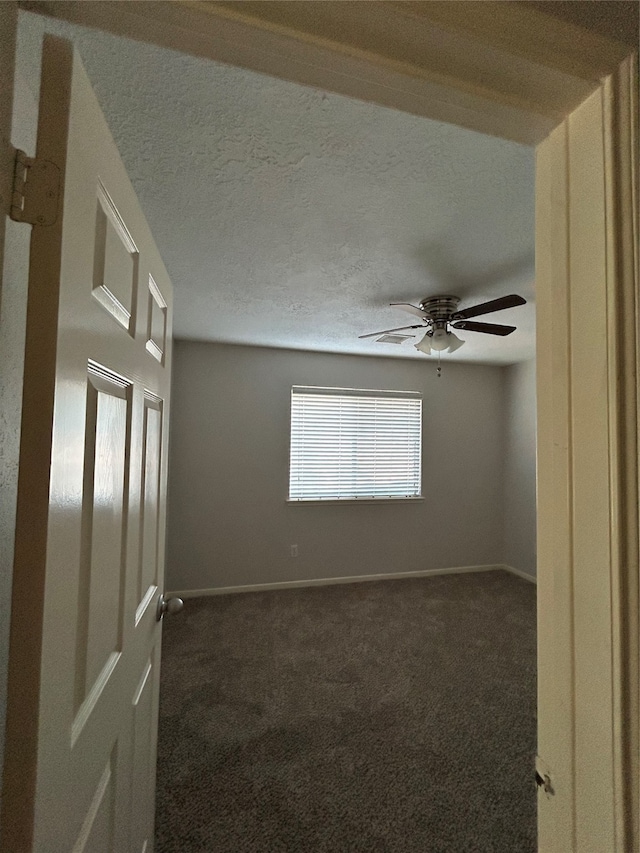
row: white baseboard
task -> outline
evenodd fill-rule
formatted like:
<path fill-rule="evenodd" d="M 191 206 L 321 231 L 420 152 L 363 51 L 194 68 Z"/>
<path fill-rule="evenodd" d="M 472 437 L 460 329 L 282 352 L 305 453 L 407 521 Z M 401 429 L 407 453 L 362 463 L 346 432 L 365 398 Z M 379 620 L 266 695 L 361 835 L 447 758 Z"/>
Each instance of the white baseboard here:
<path fill-rule="evenodd" d="M 536 576 L 531 575 L 528 573 L 518 569 L 505 564 L 499 567 L 510 573 L 511 573 L 518 577 L 528 581 L 536 585 L 537 581 Z"/>
<path fill-rule="evenodd" d="M 497 570 L 506 570 L 535 581 L 529 576 L 503 565 L 492 564 L 487 565 L 456 567 L 448 568 L 366 575 L 278 582 L 272 583 L 185 590 L 175 590 L 164 593 L 167 597 L 174 596 L 186 598 L 204 597 L 246 592 L 271 591 L 275 590 L 334 585 L 397 579 L 427 577 L 443 575 L 492 571 Z"/>

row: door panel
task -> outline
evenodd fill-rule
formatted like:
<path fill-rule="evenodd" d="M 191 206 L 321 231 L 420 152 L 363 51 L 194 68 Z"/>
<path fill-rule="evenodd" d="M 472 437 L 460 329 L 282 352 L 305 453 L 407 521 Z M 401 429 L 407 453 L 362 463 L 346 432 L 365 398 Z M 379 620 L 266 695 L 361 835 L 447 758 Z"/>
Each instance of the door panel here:
<path fill-rule="evenodd" d="M 160 362 L 164 364 L 164 355 L 166 347 L 167 325 L 167 305 L 157 284 L 150 274 L 148 281 L 147 335 L 146 349 Z"/>
<path fill-rule="evenodd" d="M 138 250 L 126 225 L 107 190 L 100 180 L 97 189 L 97 199 L 94 274 L 94 295 L 105 308 L 120 323 L 133 334 L 135 326 L 133 317 L 138 277 Z"/>
<path fill-rule="evenodd" d="M 101 774 L 98 784 L 94 792 L 79 835 L 73 848 L 73 853 L 84 853 L 84 851 L 91 851 L 97 853 L 107 853 L 114 849 L 113 829 L 114 817 L 114 781 L 111 759 Z"/>
<path fill-rule="evenodd" d="M 159 542 L 158 538 L 159 524 L 158 517 L 161 505 L 161 480 L 162 416 L 162 400 L 147 391 L 144 396 L 142 483 L 141 493 L 142 497 L 140 520 L 140 557 L 138 575 L 138 593 L 136 619 L 136 625 L 158 586 L 158 556 Z"/>
<path fill-rule="evenodd" d="M 155 752 L 151 722 L 154 718 L 154 691 L 155 675 L 153 661 L 147 660 L 141 678 L 133 698 L 132 735 L 132 764 L 133 768 L 132 789 L 135 796 L 145 800 L 153 797 L 153 790 L 155 779 L 155 767 L 149 763 Z M 142 851 L 149 848 L 149 839 L 153 831 L 153 815 L 144 810 L 133 809 L 131 829 L 131 851 Z"/>
<path fill-rule="evenodd" d="M 131 385 L 125 380 L 92 363 L 89 367 L 89 377 L 85 442 L 85 469 L 82 514 L 82 547 L 79 578 L 79 592 L 76 683 L 83 703 L 112 671 L 122 651 L 124 621 L 125 547 L 127 508 L 127 463 L 130 451 Z"/>
<path fill-rule="evenodd" d="M 172 286 L 80 61 L 69 43 L 48 36 L 44 39 L 38 153 L 60 168 L 64 190 L 55 224 L 35 227 L 32 232 L 25 394 L 17 547 L 12 656 L 16 663 L 10 676 L 3 838 L 8 850 L 50 852 L 152 850 L 160 626 L 156 619 L 157 596 L 163 590 L 167 431 L 171 345 Z"/>

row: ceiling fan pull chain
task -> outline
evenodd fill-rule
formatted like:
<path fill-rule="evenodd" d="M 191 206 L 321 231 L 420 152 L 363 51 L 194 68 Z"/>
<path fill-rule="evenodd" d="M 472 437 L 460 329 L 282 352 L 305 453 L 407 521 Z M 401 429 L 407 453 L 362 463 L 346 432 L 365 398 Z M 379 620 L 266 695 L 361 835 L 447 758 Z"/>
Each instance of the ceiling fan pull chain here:
<path fill-rule="evenodd" d="M 442 370 L 441 365 L 441 354 L 442 353 L 438 352 L 438 356 L 437 377 L 441 379 L 441 374 Z"/>

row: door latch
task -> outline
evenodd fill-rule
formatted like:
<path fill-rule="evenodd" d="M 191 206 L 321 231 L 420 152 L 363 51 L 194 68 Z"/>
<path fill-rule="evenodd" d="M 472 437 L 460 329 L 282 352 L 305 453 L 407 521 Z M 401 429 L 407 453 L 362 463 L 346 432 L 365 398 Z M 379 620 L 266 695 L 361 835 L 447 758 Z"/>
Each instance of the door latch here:
<path fill-rule="evenodd" d="M 555 796 L 555 790 L 552 782 L 551 771 L 539 756 L 536 756 L 535 769 L 535 775 L 536 785 L 543 790 L 547 797 Z"/>
<path fill-rule="evenodd" d="M 540 788 L 549 796 L 555 795 L 555 791 L 552 784 L 550 776 L 547 774 L 541 775 L 537 769 L 535 773 L 536 784 Z"/>

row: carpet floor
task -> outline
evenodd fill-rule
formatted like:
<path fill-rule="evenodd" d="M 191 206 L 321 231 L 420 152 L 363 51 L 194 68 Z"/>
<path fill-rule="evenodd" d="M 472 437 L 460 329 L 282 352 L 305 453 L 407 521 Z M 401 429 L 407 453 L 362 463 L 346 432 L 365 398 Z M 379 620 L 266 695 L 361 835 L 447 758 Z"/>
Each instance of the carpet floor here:
<path fill-rule="evenodd" d="M 501 571 L 189 599 L 183 612 L 164 621 L 158 763 L 156 853 L 489 853 L 533 853 L 536 849 L 536 791 L 534 782 L 536 674 L 534 585 Z"/>

